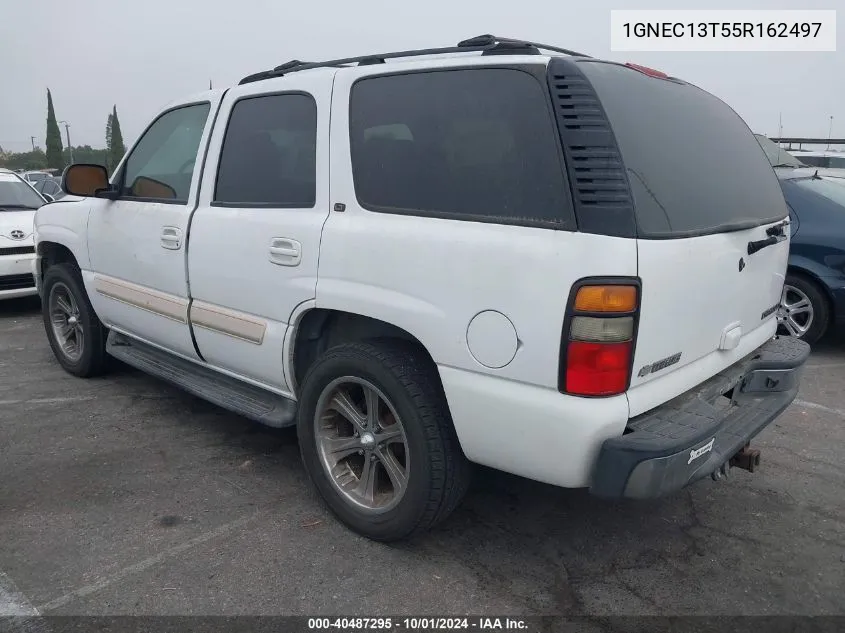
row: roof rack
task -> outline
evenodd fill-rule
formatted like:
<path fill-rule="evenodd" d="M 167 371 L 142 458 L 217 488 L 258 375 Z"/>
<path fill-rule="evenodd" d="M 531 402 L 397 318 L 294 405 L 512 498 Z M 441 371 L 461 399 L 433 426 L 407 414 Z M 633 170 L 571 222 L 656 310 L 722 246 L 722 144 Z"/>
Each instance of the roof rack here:
<path fill-rule="evenodd" d="M 539 54 L 543 50 L 581 57 L 591 57 L 582 53 L 562 48 L 529 41 L 498 37 L 490 34 L 486 34 L 460 41 L 456 46 L 391 52 L 338 59 L 319 62 L 304 62 L 297 60 L 291 60 L 272 69 L 250 75 L 240 80 L 239 85 L 282 76 L 293 72 L 326 67 L 347 67 L 353 65 L 359 66 L 384 63 L 387 59 L 470 52 L 480 52 L 484 54 Z"/>

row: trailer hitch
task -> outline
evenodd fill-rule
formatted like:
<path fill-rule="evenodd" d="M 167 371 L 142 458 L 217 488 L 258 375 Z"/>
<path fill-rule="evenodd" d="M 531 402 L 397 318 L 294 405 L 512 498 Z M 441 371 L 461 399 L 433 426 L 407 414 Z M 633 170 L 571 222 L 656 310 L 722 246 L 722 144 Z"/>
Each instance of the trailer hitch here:
<path fill-rule="evenodd" d="M 730 466 L 743 469 L 753 473 L 760 464 L 761 458 L 760 450 L 750 448 L 748 444 L 730 459 Z"/>

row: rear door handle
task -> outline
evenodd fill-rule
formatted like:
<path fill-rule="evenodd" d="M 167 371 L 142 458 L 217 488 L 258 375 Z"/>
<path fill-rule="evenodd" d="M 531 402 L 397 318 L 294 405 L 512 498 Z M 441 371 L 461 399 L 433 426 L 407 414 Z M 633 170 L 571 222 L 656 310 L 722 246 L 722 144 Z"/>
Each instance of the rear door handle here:
<path fill-rule="evenodd" d="M 166 226 L 162 230 L 160 241 L 160 245 L 164 248 L 171 250 L 177 250 L 181 247 L 182 239 L 182 232 L 179 228 Z"/>
<path fill-rule="evenodd" d="M 288 238 L 272 238 L 269 249 L 269 260 L 274 264 L 286 266 L 298 266 L 301 261 L 301 243 L 296 240 Z"/>

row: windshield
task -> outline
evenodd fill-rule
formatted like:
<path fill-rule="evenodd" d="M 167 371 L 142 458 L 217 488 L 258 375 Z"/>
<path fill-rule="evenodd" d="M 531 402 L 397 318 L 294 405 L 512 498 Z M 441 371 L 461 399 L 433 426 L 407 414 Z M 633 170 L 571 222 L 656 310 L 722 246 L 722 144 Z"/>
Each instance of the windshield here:
<path fill-rule="evenodd" d="M 0 174 L 0 211 L 7 209 L 14 209 L 27 208 L 36 209 L 40 207 L 44 204 L 44 200 L 33 190 L 31 186 L 24 182 L 19 178 L 10 174 Z"/>
<path fill-rule="evenodd" d="M 802 167 L 806 165 L 764 135 L 754 134 L 763 149 L 770 163 L 774 166 L 783 166 Z"/>

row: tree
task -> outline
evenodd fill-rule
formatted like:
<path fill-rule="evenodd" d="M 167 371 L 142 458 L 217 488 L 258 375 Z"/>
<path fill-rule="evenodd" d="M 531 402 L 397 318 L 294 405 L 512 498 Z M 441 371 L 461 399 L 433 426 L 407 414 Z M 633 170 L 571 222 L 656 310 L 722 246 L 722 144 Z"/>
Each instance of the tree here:
<path fill-rule="evenodd" d="M 112 168 L 110 157 L 112 153 L 112 137 L 113 115 L 112 113 L 109 113 L 107 121 L 106 131 L 105 135 L 106 139 L 106 158 L 105 156 L 106 163 L 106 167 L 110 172 Z"/>
<path fill-rule="evenodd" d="M 112 113 L 109 113 L 107 123 L 105 135 L 106 141 L 106 149 L 110 151 L 111 149 L 112 125 L 113 116 Z"/>
<path fill-rule="evenodd" d="M 120 125 L 115 105 L 109 119 L 107 126 L 107 147 L 109 155 L 108 161 L 111 168 L 114 169 L 119 163 L 126 151 L 121 132 Z"/>
<path fill-rule="evenodd" d="M 39 170 L 47 167 L 47 160 L 43 151 L 39 148 L 35 149 L 37 150 L 19 153 L 8 153 L 0 156 L 0 167 L 4 167 L 12 170 Z"/>
<path fill-rule="evenodd" d="M 49 168 L 62 169 L 64 166 L 64 160 L 62 154 L 62 143 L 60 130 L 56 118 L 51 94 L 48 88 L 47 128 L 46 131 L 46 153 L 47 165 Z"/>

